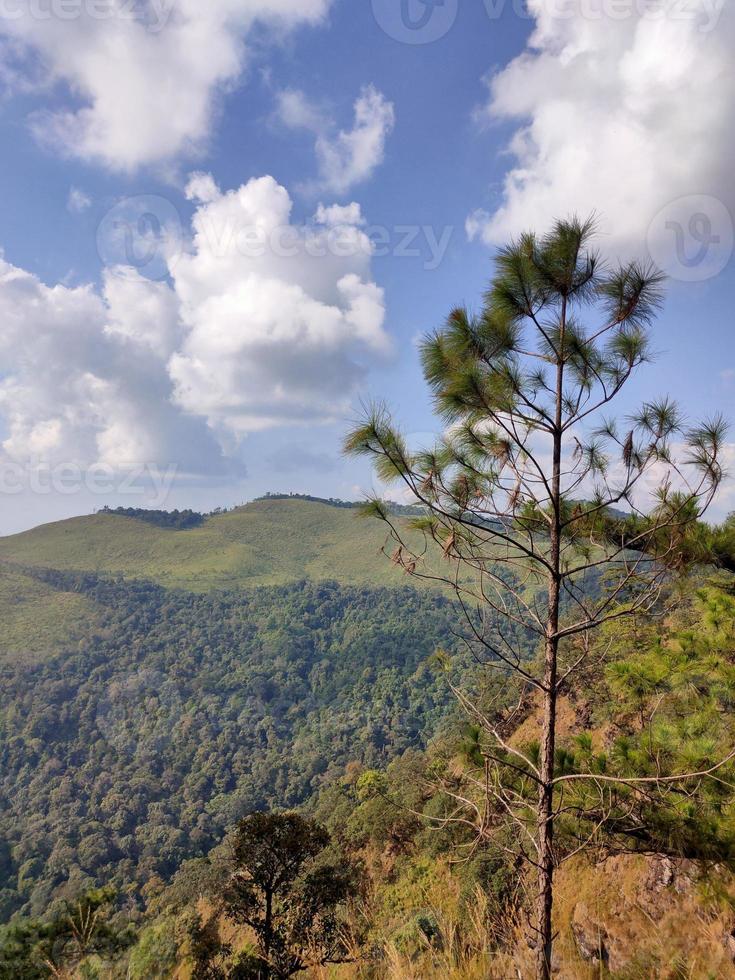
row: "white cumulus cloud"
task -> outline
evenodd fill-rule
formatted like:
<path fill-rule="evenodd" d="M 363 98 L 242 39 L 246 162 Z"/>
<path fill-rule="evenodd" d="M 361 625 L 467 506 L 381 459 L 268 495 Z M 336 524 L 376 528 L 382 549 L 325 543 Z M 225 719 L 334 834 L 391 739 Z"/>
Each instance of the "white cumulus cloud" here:
<path fill-rule="evenodd" d="M 384 159 L 386 141 L 395 124 L 395 114 L 393 105 L 387 101 L 383 95 L 372 86 L 367 86 L 362 91 L 354 106 L 355 117 L 353 127 L 348 131 L 343 130 L 333 137 L 322 135 L 317 140 L 316 151 L 322 186 L 325 190 L 338 194 L 344 194 L 357 184 L 369 179 Z"/>
<path fill-rule="evenodd" d="M 257 24 L 280 33 L 299 25 L 316 23 L 326 15 L 330 0 L 140 0 L 96 3 L 61 4 L 39 5 L 37 0 L 16 0 L 0 19 L 0 78 L 12 87 L 28 89 L 32 85 L 47 93 L 55 82 L 72 95 L 66 108 L 46 108 L 34 114 L 33 127 L 39 139 L 71 156 L 100 163 L 115 170 L 129 171 L 145 164 L 161 163 L 200 149 L 209 135 L 219 95 L 237 82 L 247 64 L 247 38 Z"/>
<path fill-rule="evenodd" d="M 173 271 L 184 331 L 183 343 L 170 362 L 178 403 L 187 410 L 204 413 L 216 430 L 238 435 L 275 424 L 334 420 L 348 411 L 350 396 L 363 377 L 371 358 L 387 354 L 390 343 L 383 329 L 384 303 L 382 290 L 369 278 L 371 243 L 362 230 L 360 208 L 322 209 L 309 229 L 291 223 L 292 202 L 286 190 L 268 176 L 212 199 L 209 188 L 194 217 L 192 250 L 180 258 Z"/>
<path fill-rule="evenodd" d="M 628 249 L 648 240 L 655 253 L 662 247 L 658 237 L 672 233 L 662 216 L 659 229 L 655 219 L 663 209 L 672 208 L 669 218 L 686 223 L 708 209 L 708 200 L 717 199 L 733 212 L 735 193 L 731 172 L 735 144 L 731 123 L 735 109 L 735 77 L 732 55 L 735 44 L 735 6 L 715 0 L 661 0 L 655 4 L 588 2 L 560 4 L 544 0 L 527 0 L 536 24 L 526 51 L 490 80 L 490 96 L 484 112 L 489 119 L 518 121 L 509 149 L 515 162 L 506 177 L 498 208 L 474 213 L 467 222 L 468 234 L 494 244 L 528 228 L 545 229 L 553 218 L 575 211 L 584 215 L 597 210 L 611 245 Z M 671 203 L 683 198 L 705 199 L 693 215 Z M 728 225 L 727 212 L 714 203 L 712 221 Z"/>
<path fill-rule="evenodd" d="M 171 326 L 170 300 L 159 285 L 129 275 L 125 282 L 109 275 L 101 293 L 90 287 L 45 286 L 37 277 L 2 260 L 0 264 L 0 313 L 4 326 L 0 339 L 4 373 L 0 386 L 0 412 L 5 428 L 2 448 L 6 456 L 25 464 L 38 459 L 50 464 L 103 465 L 116 470 L 147 463 L 164 466 L 175 464 L 188 472 L 221 470 L 222 453 L 203 419 L 186 419 L 171 399 L 172 385 L 162 353 L 163 335 Z"/>
<path fill-rule="evenodd" d="M 77 466 L 104 465 L 117 470 L 138 465 L 177 467 L 180 473 L 214 475 L 228 471 L 246 434 L 277 425 L 319 424 L 343 417 L 371 365 L 391 351 L 384 328 L 384 295 L 370 275 L 372 245 L 363 231 L 360 207 L 326 207 L 306 226 L 292 222 L 290 194 L 271 177 L 255 179 L 234 191 L 223 193 L 208 174 L 196 174 L 187 188 L 196 205 L 191 232 L 166 281 L 150 282 L 132 268 L 106 268 L 101 289 L 47 284 L 0 258 L 0 354 L 4 370 L 0 385 L 0 457 L 19 461 L 70 462 Z"/>

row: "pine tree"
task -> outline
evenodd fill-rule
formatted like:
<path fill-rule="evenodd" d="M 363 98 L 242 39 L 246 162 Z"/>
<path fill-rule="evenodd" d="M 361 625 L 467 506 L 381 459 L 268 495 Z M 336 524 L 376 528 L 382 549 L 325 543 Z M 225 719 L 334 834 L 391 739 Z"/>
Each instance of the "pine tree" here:
<path fill-rule="evenodd" d="M 551 975 L 553 880 L 556 862 L 554 834 L 562 779 L 555 766 L 558 695 L 581 668 L 588 668 L 593 635 L 603 625 L 655 607 L 668 580 L 686 561 L 688 531 L 710 504 L 722 477 L 720 459 L 726 428 L 721 418 L 690 427 L 672 399 L 650 399 L 631 415 L 614 420 L 605 413 L 637 370 L 650 359 L 650 327 L 663 301 L 663 276 L 654 268 L 636 261 L 608 270 L 593 247 L 594 219 L 558 221 L 546 237 L 526 234 L 499 252 L 494 276 L 479 315 L 456 308 L 443 328 L 425 338 L 422 347 L 423 369 L 445 431 L 435 446 L 418 450 L 408 446 L 383 406 L 372 407 L 347 438 L 346 452 L 371 458 L 381 481 L 403 484 L 408 499 L 422 503 L 426 514 L 406 524 L 377 498 L 366 509 L 389 526 L 393 561 L 413 576 L 449 586 L 455 593 L 469 645 L 491 667 L 512 672 L 541 701 L 541 740 L 537 759 L 512 747 L 488 719 L 480 717 L 492 746 L 485 754 L 493 776 L 487 779 L 487 793 L 517 826 L 520 853 L 535 867 L 538 882 L 534 928 L 538 978 Z M 520 771 L 535 784 L 532 823 L 528 819 L 528 802 L 510 787 Z M 535 637 L 543 652 L 538 671 L 523 653 L 518 635 Z M 468 711 L 477 713 L 470 693 L 457 691 Z M 439 548 L 440 562 L 431 559 L 433 545 Z"/>

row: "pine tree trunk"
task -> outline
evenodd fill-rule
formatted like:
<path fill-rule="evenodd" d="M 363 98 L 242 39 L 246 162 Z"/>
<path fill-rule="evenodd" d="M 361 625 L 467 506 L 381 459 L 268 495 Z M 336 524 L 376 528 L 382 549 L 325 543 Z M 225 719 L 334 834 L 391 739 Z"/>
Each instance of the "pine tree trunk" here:
<path fill-rule="evenodd" d="M 536 975 L 539 980 L 549 980 L 551 973 L 553 934 L 552 922 L 554 858 L 553 853 L 553 793 L 556 707 L 556 678 L 557 640 L 549 640 L 546 649 L 546 667 L 547 691 L 545 695 L 540 763 L 540 775 L 539 798 L 537 816 L 537 839 L 539 850 L 537 924 L 537 954 Z"/>
<path fill-rule="evenodd" d="M 553 794 L 555 768 L 558 640 L 561 582 L 562 495 L 561 484 L 563 425 L 564 345 L 566 318 L 566 301 L 563 302 L 561 314 L 560 347 L 557 365 L 555 423 L 553 435 L 553 466 L 551 496 L 552 516 L 550 534 L 548 601 L 545 653 L 543 719 L 541 736 L 539 773 L 540 779 L 537 815 L 538 872 L 536 970 L 537 980 L 549 980 L 552 973 L 553 928 L 552 924 L 554 861 L 553 843 L 554 831 Z"/>

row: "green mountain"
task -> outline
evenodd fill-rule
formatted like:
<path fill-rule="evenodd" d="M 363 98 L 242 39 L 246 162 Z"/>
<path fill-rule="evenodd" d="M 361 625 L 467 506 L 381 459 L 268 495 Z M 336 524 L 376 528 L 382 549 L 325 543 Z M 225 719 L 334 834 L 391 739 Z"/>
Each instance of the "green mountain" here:
<path fill-rule="evenodd" d="M 150 881 L 169 878 L 185 859 L 205 854 L 242 814 L 259 807 L 298 806 L 352 762 L 381 768 L 406 750 L 425 745 L 445 717 L 450 701 L 446 681 L 428 664 L 437 647 L 453 648 L 456 613 L 447 598 L 429 589 L 419 590 L 380 553 L 386 536 L 379 523 L 358 519 L 355 509 L 306 500 L 264 500 L 182 530 L 157 526 L 155 513 L 133 517 L 107 513 L 50 525 L 0 540 L 0 614 L 4 619 L 0 680 L 0 920 L 16 913 L 41 914 L 58 899 L 94 884 L 113 884 L 137 902 Z"/>
<path fill-rule="evenodd" d="M 479 689 L 485 711 L 498 713 L 512 741 L 531 755 L 538 740 L 539 705 L 499 679 L 489 680 L 457 640 L 458 615 L 446 595 L 415 586 L 381 554 L 385 534 L 378 523 L 359 520 L 354 509 L 311 500 L 268 500 L 212 517 L 106 513 L 52 525 L 0 540 L 0 609 L 4 623 L 0 669 L 0 924 L 53 914 L 93 887 L 108 886 L 117 893 L 117 921 L 139 937 L 107 972 L 82 974 L 109 979 L 190 976 L 192 924 L 202 912 L 209 928 L 242 949 L 247 942 L 217 911 L 229 853 L 222 841 L 244 813 L 305 805 L 366 869 L 372 904 L 361 956 L 395 960 L 399 976 L 485 976 L 487 950 L 508 944 L 518 890 L 518 871 L 490 847 L 477 851 L 469 825 L 435 826 L 457 803 L 478 793 L 478 732 L 453 705 L 446 679 L 431 663 L 437 646 L 448 650 L 449 678 Z M 732 745 L 732 670 L 735 611 L 731 578 L 705 590 L 699 577 L 680 587 L 678 612 L 664 621 L 656 610 L 603 639 L 607 668 L 564 696 L 559 732 L 566 771 L 621 772 L 650 778 L 660 763 L 702 771 Z M 634 833 L 610 868 L 581 857 L 566 864 L 559 878 L 559 956 L 569 975 L 598 948 L 601 935 L 609 961 L 638 969 L 618 976 L 664 975 L 665 956 L 646 923 L 664 916 L 678 962 L 689 963 L 697 946 L 719 970 L 734 908 L 732 774 L 728 768 L 696 806 L 674 786 L 657 809 L 648 806 L 649 793 L 621 801 L 613 814 L 623 837 L 632 818 Z M 0 977 L 17 980 L 13 927 L 0 931 Z M 720 904 L 702 898 L 689 871 L 701 857 L 718 862 L 708 885 Z M 582 817 L 563 826 L 559 840 L 571 853 L 590 830 Z M 621 927 L 622 892 L 633 894 L 646 915 Z M 523 943 L 498 959 L 498 968 L 528 963 L 528 947 Z M 461 936 L 461 963 L 441 958 Z M 706 923 L 707 935 L 687 931 L 692 916 Z M 636 947 L 646 955 L 631 966 L 629 952 Z M 473 860 L 453 861 L 466 847 Z M 658 885 L 671 868 L 671 887 Z"/>
<path fill-rule="evenodd" d="M 198 526 L 180 530 L 157 526 L 144 516 L 137 518 L 106 512 L 42 526 L 21 534 L 0 538 L 0 661 L 35 661 L 57 653 L 93 630 L 101 612 L 85 594 L 67 591 L 63 582 L 52 588 L 32 575 L 34 570 L 82 571 L 134 580 L 143 578 L 168 588 L 181 588 L 193 592 L 281 585 L 303 580 L 320 581 L 329 579 L 344 585 L 402 587 L 407 580 L 381 553 L 386 534 L 378 522 L 361 519 L 356 508 L 303 499 L 265 499 L 226 513 L 203 518 Z"/>
<path fill-rule="evenodd" d="M 29 566 L 123 575 L 127 578 L 144 578 L 168 587 L 180 587 L 199 592 L 211 589 L 283 584 L 305 578 L 316 581 L 328 578 L 349 585 L 395 585 L 401 577 L 380 552 L 386 536 L 378 522 L 361 519 L 355 509 L 299 499 L 265 499 L 231 511 L 206 518 L 200 526 L 185 530 L 163 529 L 145 521 L 109 513 L 63 521 L 0 539 L 0 559 Z"/>

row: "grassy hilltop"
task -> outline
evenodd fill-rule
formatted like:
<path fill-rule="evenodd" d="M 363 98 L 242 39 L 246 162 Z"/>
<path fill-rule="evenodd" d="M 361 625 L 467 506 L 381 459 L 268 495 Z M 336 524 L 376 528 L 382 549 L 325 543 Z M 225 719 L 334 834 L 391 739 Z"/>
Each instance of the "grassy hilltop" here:
<path fill-rule="evenodd" d="M 205 518 L 200 526 L 185 530 L 166 529 L 132 517 L 103 513 L 54 523 L 0 539 L 0 616 L 4 625 L 0 640 L 0 661 L 14 660 L 37 661 L 68 647 L 95 627 L 100 612 L 87 596 L 44 584 L 25 572 L 40 569 L 91 572 L 152 581 L 164 587 L 202 593 L 217 589 L 249 589 L 261 586 L 280 586 L 306 579 L 312 581 L 334 580 L 344 586 L 401 587 L 406 579 L 381 553 L 386 534 L 378 522 L 360 519 L 356 509 L 299 499 L 261 500 L 235 510 Z"/>
<path fill-rule="evenodd" d="M 302 579 L 337 581 L 345 585 L 402 585 L 401 577 L 380 552 L 386 534 L 378 522 L 360 519 L 355 509 L 296 499 L 260 500 L 224 514 L 208 517 L 201 526 L 186 530 L 164 530 L 138 519 L 103 513 L 46 525 L 23 533 L 0 539 L 0 559 L 30 566 L 118 574 L 131 578 L 146 578 L 165 586 L 204 592 L 212 588 L 235 588 L 285 584 Z"/>

